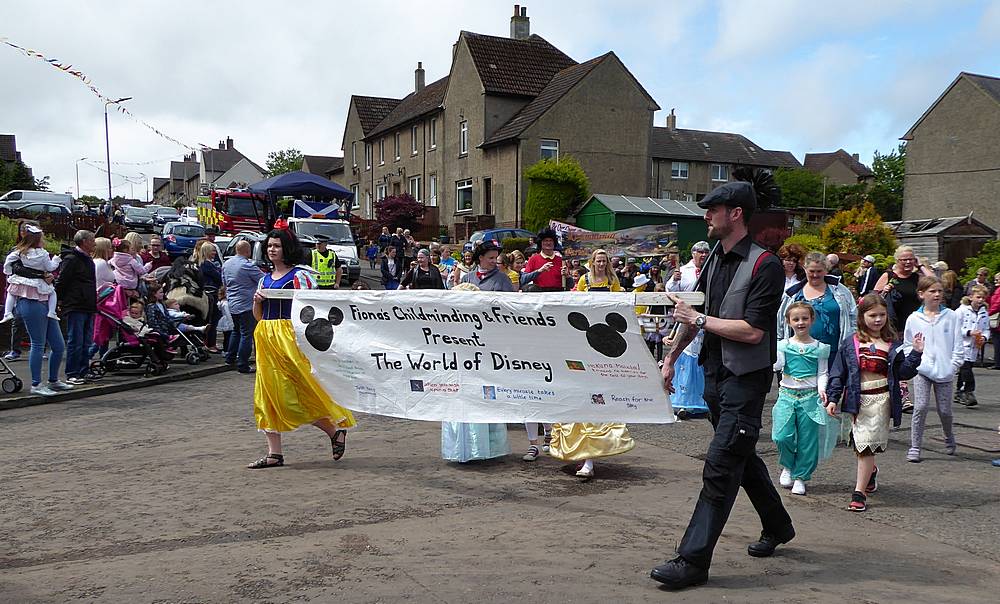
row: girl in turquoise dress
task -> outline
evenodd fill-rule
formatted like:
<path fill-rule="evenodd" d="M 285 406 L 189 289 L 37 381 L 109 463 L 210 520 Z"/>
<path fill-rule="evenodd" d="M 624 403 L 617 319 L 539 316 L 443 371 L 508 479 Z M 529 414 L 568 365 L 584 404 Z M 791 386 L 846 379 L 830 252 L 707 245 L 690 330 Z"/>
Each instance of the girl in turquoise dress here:
<path fill-rule="evenodd" d="M 827 414 L 826 408 L 826 390 L 830 357 L 830 346 L 813 338 L 810 334 L 816 314 L 811 303 L 801 301 L 790 304 L 785 311 L 785 320 L 795 334 L 778 342 L 775 370 L 781 372 L 779 395 L 772 412 L 772 438 L 778 449 L 781 468 L 779 483 L 783 488 L 791 488 L 794 495 L 806 495 L 805 483 L 809 481 L 820 460 L 828 458 L 836 442 L 839 430 L 838 422 Z"/>

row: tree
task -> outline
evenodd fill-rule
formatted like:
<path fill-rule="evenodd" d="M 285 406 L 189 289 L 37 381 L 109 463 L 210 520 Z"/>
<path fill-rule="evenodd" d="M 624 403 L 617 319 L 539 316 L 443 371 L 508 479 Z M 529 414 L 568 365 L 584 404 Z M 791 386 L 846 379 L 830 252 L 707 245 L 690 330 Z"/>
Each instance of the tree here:
<path fill-rule="evenodd" d="M 976 277 L 977 270 L 981 267 L 985 267 L 989 269 L 990 275 L 994 275 L 1000 271 L 1000 241 L 990 241 L 983 246 L 977 255 L 966 258 L 964 270 L 960 272 L 962 283 L 966 283 Z"/>
<path fill-rule="evenodd" d="M 892 231 L 884 225 L 882 218 L 871 203 L 867 202 L 860 206 L 843 210 L 835 214 L 823 227 L 821 237 L 827 251 L 834 253 L 848 253 L 860 255 L 873 254 L 892 254 L 896 246 L 896 241 Z"/>
<path fill-rule="evenodd" d="M 39 191 L 49 191 L 50 182 L 50 176 L 45 176 L 40 179 L 33 179 L 33 189 Z"/>
<path fill-rule="evenodd" d="M 294 171 L 301 170 L 303 162 L 303 154 L 298 150 L 290 147 L 289 149 L 270 152 L 267 157 L 266 166 L 268 172 L 268 176 L 274 176 Z"/>
<path fill-rule="evenodd" d="M 424 215 L 425 206 L 406 192 L 396 196 L 387 197 L 375 203 L 375 209 L 376 219 L 379 224 L 392 228 L 399 227 L 406 229 L 415 229 L 419 219 Z"/>
<path fill-rule="evenodd" d="M 33 177 L 30 169 L 21 161 L 19 160 L 9 164 L 0 163 L 0 193 L 12 190 L 36 190 L 37 186 L 36 181 Z M 42 179 L 45 183 L 47 187 L 47 179 Z"/>
<path fill-rule="evenodd" d="M 589 180 L 577 160 L 569 156 L 564 156 L 557 160 L 543 159 L 528 168 L 525 173 L 530 181 L 524 215 L 524 224 L 527 229 L 537 231 L 547 226 L 550 220 L 564 220 L 575 206 L 589 200 Z"/>
<path fill-rule="evenodd" d="M 781 189 L 781 206 L 786 207 L 819 207 L 823 202 L 823 176 L 819 174 L 803 168 L 790 169 L 786 168 L 779 168 L 774 173 L 774 179 Z M 827 195 L 830 196 L 831 192 L 828 187 Z"/>
<path fill-rule="evenodd" d="M 874 183 L 869 191 L 868 198 L 885 221 L 900 220 L 903 200 L 905 173 L 906 142 L 899 144 L 898 148 L 887 155 L 880 154 L 877 150 L 874 155 L 872 170 L 875 176 Z"/>

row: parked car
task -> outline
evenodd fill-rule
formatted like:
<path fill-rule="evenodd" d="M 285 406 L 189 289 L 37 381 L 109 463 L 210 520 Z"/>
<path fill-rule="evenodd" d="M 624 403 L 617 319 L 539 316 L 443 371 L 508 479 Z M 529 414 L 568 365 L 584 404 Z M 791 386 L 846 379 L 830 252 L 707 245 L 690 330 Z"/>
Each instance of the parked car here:
<path fill-rule="evenodd" d="M 153 213 L 154 223 L 154 230 L 158 231 L 162 229 L 162 226 L 169 222 L 177 222 L 179 217 L 177 210 L 171 207 L 158 205 L 150 205 L 145 208 Z"/>
<path fill-rule="evenodd" d="M 185 207 L 180 209 L 180 213 L 178 221 L 189 224 L 199 224 L 196 207 Z"/>
<path fill-rule="evenodd" d="M 188 255 L 192 253 L 197 241 L 205 237 L 205 228 L 200 225 L 177 222 L 169 222 L 164 225 L 162 234 L 164 249 L 171 258 Z"/>
<path fill-rule="evenodd" d="M 502 245 L 504 240 L 510 238 L 523 238 L 528 239 L 530 243 L 527 251 L 531 252 L 535 251 L 534 239 L 536 234 L 530 231 L 524 229 L 506 228 L 497 228 L 478 231 L 474 232 L 471 236 L 469 241 L 464 244 L 463 251 L 470 251 L 481 242 L 485 240 L 492 240 L 496 241 Z"/>
<path fill-rule="evenodd" d="M 4 194 L 0 199 L 0 208 L 15 210 L 19 209 L 26 205 L 40 203 L 44 204 L 61 205 L 71 212 L 73 207 L 73 195 L 40 191 L 20 190 L 11 190 Z"/>
<path fill-rule="evenodd" d="M 241 241 L 246 241 L 250 243 L 252 252 L 250 257 L 264 270 L 269 272 L 272 268 L 266 254 L 266 233 L 255 231 L 242 231 L 231 238 L 223 249 L 221 244 L 224 260 L 236 255 L 236 246 Z M 316 239 L 307 235 L 297 237 L 304 251 L 304 263 L 309 264 L 311 250 L 316 246 Z M 343 268 L 341 285 L 345 286 L 350 282 L 348 260 L 338 257 L 337 265 Z M 221 237 L 217 237 L 217 243 Z"/>
<path fill-rule="evenodd" d="M 135 232 L 143 231 L 152 233 L 154 230 L 154 219 L 152 211 L 146 208 L 134 207 L 129 207 L 125 210 L 124 223 L 126 228 Z"/>
<path fill-rule="evenodd" d="M 24 205 L 17 209 L 18 212 L 32 214 L 36 215 L 45 214 L 70 215 L 72 213 L 64 206 L 59 204 L 45 203 L 30 203 Z"/>

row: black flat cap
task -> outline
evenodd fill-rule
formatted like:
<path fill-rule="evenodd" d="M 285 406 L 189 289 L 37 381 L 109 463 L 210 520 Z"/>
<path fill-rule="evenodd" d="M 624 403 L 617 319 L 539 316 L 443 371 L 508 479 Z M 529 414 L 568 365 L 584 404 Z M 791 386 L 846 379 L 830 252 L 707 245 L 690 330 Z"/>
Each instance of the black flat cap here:
<path fill-rule="evenodd" d="M 757 209 L 756 194 L 752 185 L 746 182 L 736 181 L 724 184 L 714 189 L 700 201 L 696 204 L 703 209 L 707 209 L 712 206 L 721 204 L 730 207 L 739 207 L 752 212 Z"/>

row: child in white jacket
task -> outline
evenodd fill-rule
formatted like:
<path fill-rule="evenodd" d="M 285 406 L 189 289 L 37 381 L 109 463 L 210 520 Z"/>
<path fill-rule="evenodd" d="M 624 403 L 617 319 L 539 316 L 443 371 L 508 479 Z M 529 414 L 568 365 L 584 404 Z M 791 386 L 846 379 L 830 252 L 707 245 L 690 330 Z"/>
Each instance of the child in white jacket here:
<path fill-rule="evenodd" d="M 959 371 L 955 397 L 955 402 L 971 407 L 978 404 L 974 392 L 976 387 L 973 366 L 978 357 L 980 351 L 990 337 L 989 317 L 986 301 L 989 292 L 985 287 L 977 285 L 971 288 L 968 304 L 964 300 L 957 312 L 960 322 L 964 348 L 964 361 Z"/>
<path fill-rule="evenodd" d="M 907 461 L 919 464 L 925 422 L 932 389 L 945 438 L 947 455 L 953 455 L 956 447 L 952 423 L 952 399 L 955 374 L 964 362 L 965 355 L 960 320 L 957 313 L 942 305 L 943 287 L 939 278 L 927 275 L 918 281 L 917 294 L 923 305 L 908 317 L 904 330 L 904 350 L 911 350 L 915 334 L 922 334 L 924 339 L 924 349 L 917 376 L 911 381 L 911 392 L 914 406 L 912 415 L 911 446 L 907 454 Z"/>

